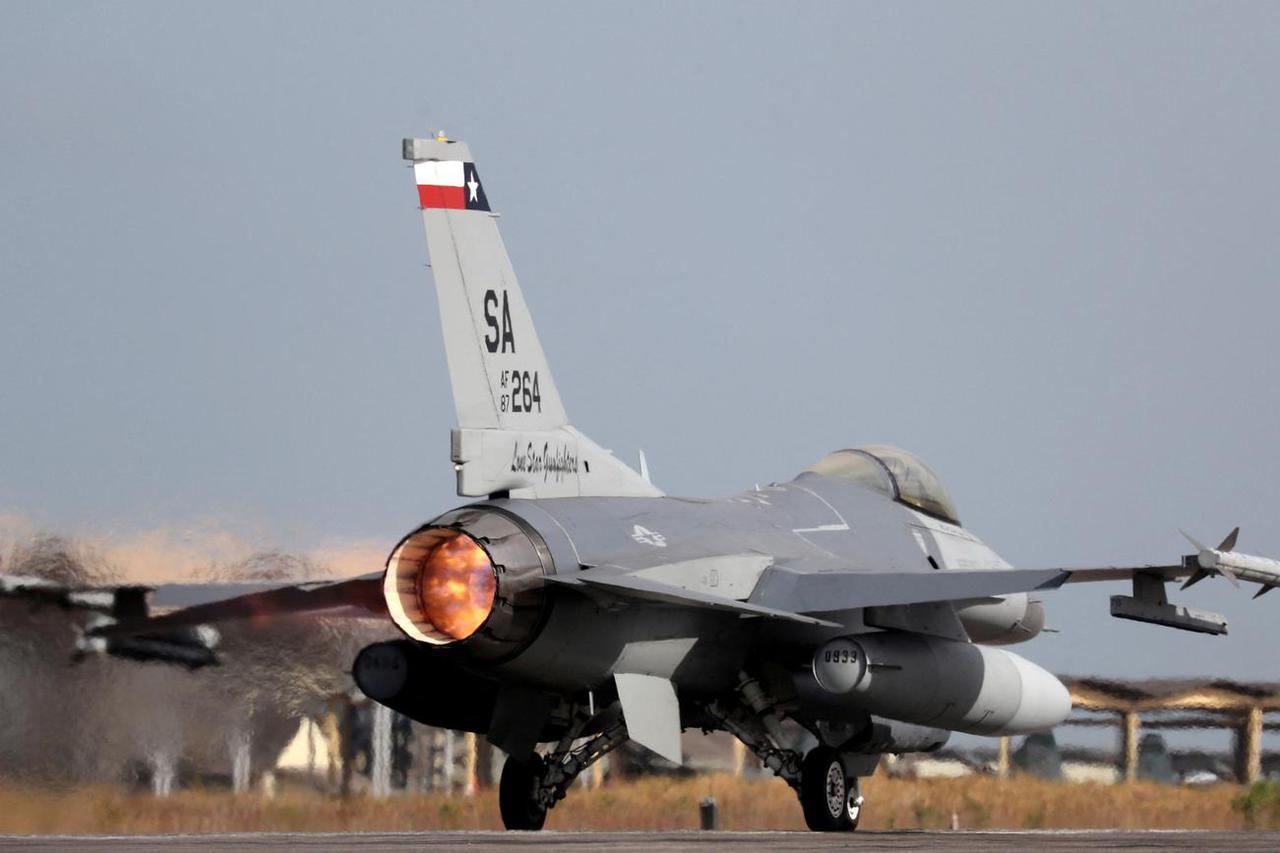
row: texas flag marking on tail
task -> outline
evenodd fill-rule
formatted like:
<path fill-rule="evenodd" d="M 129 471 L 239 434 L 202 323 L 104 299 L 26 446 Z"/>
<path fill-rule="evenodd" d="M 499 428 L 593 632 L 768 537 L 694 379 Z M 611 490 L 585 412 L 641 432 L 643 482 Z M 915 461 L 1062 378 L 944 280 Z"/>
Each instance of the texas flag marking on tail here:
<path fill-rule="evenodd" d="M 485 193 L 473 163 L 461 161 L 423 161 L 413 163 L 421 209 L 452 209 L 486 211 L 490 210 Z"/>

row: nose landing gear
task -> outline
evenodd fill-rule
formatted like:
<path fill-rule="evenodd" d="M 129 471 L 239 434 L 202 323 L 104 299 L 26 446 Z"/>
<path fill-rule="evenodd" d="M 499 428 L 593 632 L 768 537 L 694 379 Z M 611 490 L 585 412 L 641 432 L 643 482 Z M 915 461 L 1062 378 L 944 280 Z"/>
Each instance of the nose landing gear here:
<path fill-rule="evenodd" d="M 863 802 L 858 778 L 846 775 L 844 764 L 837 751 L 820 745 L 809 752 L 801 764 L 799 795 L 807 826 L 814 831 L 851 831 L 857 828 Z"/>

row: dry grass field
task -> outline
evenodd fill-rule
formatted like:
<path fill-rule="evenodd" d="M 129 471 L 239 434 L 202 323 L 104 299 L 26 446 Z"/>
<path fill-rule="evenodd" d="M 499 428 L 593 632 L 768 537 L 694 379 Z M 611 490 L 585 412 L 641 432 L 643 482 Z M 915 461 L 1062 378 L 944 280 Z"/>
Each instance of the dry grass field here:
<path fill-rule="evenodd" d="M 458 795 L 400 795 L 382 801 L 361 797 L 343 800 L 307 790 L 285 788 L 274 799 L 209 791 L 184 791 L 162 800 L 109 787 L 52 791 L 0 786 L 0 834 L 67 834 L 262 831 L 352 831 L 499 828 L 495 791 L 482 791 L 475 798 Z M 1142 783 L 1111 786 L 1053 784 L 1030 779 L 905 780 L 878 776 L 864 783 L 869 805 L 862 825 L 867 828 L 948 828 L 954 822 L 961 828 L 1191 828 L 1214 829 L 1272 828 L 1280 826 L 1280 796 L 1274 786 L 1262 785 L 1250 793 L 1230 784 L 1195 790 Z M 610 783 L 596 790 L 577 789 L 549 815 L 548 829 L 672 830 L 697 828 L 699 802 L 708 795 L 717 797 L 724 829 L 801 829 L 803 821 L 791 791 L 777 779 L 742 780 L 723 774 L 680 779 L 656 777 Z"/>

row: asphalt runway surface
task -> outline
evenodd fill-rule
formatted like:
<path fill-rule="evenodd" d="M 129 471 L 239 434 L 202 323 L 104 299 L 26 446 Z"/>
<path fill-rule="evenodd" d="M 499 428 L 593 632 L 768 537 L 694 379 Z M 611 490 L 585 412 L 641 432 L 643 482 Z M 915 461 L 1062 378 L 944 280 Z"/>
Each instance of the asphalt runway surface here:
<path fill-rule="evenodd" d="M 320 853 L 331 851 L 359 851 L 363 853 L 424 850 L 513 851 L 524 849 L 579 851 L 724 850 L 767 849 L 787 852 L 820 849 L 980 851 L 1069 850 L 1195 850 L 1280 851 L 1280 832 L 1160 831 L 1090 831 L 965 832 L 902 831 L 823 834 L 800 832 L 558 832 L 529 833 L 467 832 L 306 834 L 290 833 L 260 833 L 207 835 L 0 837 L 0 850 L 107 850 L 116 853 L 170 851 L 257 851 L 283 849 Z"/>

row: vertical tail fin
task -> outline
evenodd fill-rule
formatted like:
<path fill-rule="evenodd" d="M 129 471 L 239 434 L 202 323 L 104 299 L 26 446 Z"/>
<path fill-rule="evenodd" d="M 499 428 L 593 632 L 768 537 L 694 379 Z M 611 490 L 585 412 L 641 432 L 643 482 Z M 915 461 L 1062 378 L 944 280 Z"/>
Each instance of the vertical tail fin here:
<path fill-rule="evenodd" d="M 412 162 L 436 287 L 458 423 L 453 438 L 453 458 L 458 471 L 459 495 L 474 496 L 505 492 L 523 496 L 608 495 L 652 495 L 661 493 L 630 469 L 571 427 L 497 226 L 497 220 L 466 144 L 441 138 L 431 140 L 405 139 L 402 156 Z"/>
<path fill-rule="evenodd" d="M 527 308 L 469 151 L 465 143 L 441 140 L 405 140 L 405 157 L 412 160 L 443 324 L 445 344 L 460 429 L 554 429 L 569 423 Z"/>

